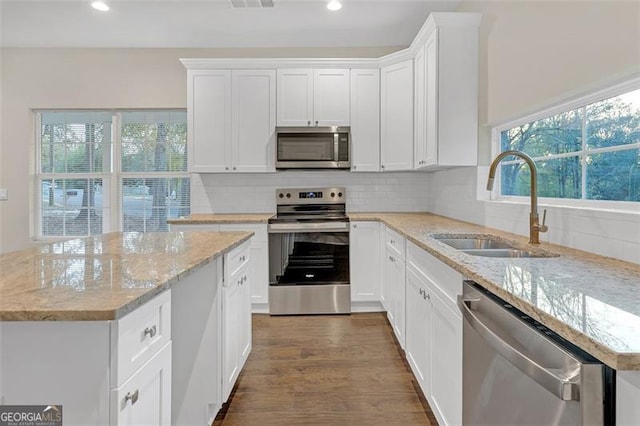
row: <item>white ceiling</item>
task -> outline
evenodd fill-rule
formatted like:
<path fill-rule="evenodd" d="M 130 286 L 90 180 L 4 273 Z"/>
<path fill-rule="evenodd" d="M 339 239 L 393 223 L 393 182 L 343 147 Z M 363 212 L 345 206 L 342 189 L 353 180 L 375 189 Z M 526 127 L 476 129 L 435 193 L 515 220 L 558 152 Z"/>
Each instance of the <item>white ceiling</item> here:
<path fill-rule="evenodd" d="M 431 11 L 452 11 L 458 6 L 460 0 L 343 0 L 343 9 L 331 13 L 325 7 L 327 0 L 274 0 L 274 8 L 233 8 L 229 0 L 106 0 L 112 9 L 108 12 L 99 12 L 90 7 L 90 0 L 0 0 L 1 37 L 0 45 L 4 47 L 146 47 L 191 48 L 304 47 L 367 47 L 408 46 Z"/>

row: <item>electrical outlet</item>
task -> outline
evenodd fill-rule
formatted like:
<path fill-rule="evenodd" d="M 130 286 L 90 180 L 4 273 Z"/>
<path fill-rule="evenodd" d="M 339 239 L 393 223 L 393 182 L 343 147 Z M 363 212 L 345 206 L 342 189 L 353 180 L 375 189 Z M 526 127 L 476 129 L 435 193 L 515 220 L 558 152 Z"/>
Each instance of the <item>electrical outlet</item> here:
<path fill-rule="evenodd" d="M 4 188 L 0 188 L 0 201 L 7 201 L 8 199 L 8 189 Z"/>

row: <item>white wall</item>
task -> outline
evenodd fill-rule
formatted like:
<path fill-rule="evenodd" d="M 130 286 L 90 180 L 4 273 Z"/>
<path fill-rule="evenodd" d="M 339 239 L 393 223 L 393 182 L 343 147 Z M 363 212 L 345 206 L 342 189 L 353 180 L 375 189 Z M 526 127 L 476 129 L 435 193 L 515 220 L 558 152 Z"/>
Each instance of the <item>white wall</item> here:
<path fill-rule="evenodd" d="M 0 118 L 4 124 L 0 130 L 0 150 L 3 154 L 0 161 L 0 184 L 10 190 L 10 200 L 0 204 L 0 248 L 5 252 L 24 248 L 30 244 L 33 219 L 31 211 L 34 145 L 35 132 L 32 109 L 57 108 L 186 108 L 186 70 L 177 59 L 183 57 L 380 57 L 399 48 L 357 49 L 340 48 L 284 49 L 2 49 L 1 80 L 2 85 Z"/>
<path fill-rule="evenodd" d="M 351 212 L 395 211 L 427 211 L 429 202 L 428 174 L 420 173 L 352 173 L 344 171 L 317 172 L 305 171 L 287 171 L 271 174 L 214 174 L 192 175 L 192 213 L 199 213 L 275 212 L 275 188 L 304 187 L 347 187 L 347 210 Z"/>
<path fill-rule="evenodd" d="M 628 1 L 472 1 L 463 2 L 458 10 L 482 12 L 484 18 L 480 29 L 479 64 L 479 164 L 488 165 L 491 160 L 490 127 L 542 109 L 560 101 L 587 91 L 605 87 L 610 83 L 640 72 L 640 2 Z M 640 263 L 640 214 L 624 213 L 544 206 L 549 209 L 548 220 L 549 232 L 540 236 L 544 240 L 633 262 Z M 528 236 L 528 206 L 492 202 L 484 203 L 476 200 L 489 197 L 485 187 L 487 167 L 479 167 L 478 178 L 466 169 L 438 172 L 430 180 L 430 193 L 434 194 L 431 211 Z"/>

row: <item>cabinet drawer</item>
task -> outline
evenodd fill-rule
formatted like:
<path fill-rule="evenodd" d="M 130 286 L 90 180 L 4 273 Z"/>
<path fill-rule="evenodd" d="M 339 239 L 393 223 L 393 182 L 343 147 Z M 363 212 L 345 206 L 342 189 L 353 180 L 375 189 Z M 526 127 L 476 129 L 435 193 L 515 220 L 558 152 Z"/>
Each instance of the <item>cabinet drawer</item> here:
<path fill-rule="evenodd" d="M 112 338 L 115 343 L 116 356 L 111 359 L 112 383 L 119 387 L 125 381 L 138 369 L 158 352 L 171 338 L 171 291 L 167 290 L 124 317 L 116 321 L 112 331 Z"/>
<path fill-rule="evenodd" d="M 245 242 L 240 246 L 234 249 L 225 256 L 225 278 L 227 278 L 224 282 L 230 283 L 232 279 L 236 276 L 241 269 L 249 263 L 250 253 L 250 242 Z"/>
<path fill-rule="evenodd" d="M 227 287 L 237 285 L 241 286 L 247 284 L 248 284 L 249 270 L 248 264 L 244 262 L 243 266 L 236 270 L 229 278 L 230 279 L 224 281 L 224 287 Z"/>
<path fill-rule="evenodd" d="M 462 293 L 462 284 L 463 278 L 461 274 L 410 241 L 407 245 L 407 263 L 419 271 L 438 287 L 444 297 L 446 303 L 455 310 L 456 309 L 456 296 Z"/>
<path fill-rule="evenodd" d="M 403 236 L 387 227 L 386 230 L 386 244 L 389 249 L 401 260 L 405 260 L 405 255 L 406 251 L 405 246 L 406 246 L 405 239 Z"/>

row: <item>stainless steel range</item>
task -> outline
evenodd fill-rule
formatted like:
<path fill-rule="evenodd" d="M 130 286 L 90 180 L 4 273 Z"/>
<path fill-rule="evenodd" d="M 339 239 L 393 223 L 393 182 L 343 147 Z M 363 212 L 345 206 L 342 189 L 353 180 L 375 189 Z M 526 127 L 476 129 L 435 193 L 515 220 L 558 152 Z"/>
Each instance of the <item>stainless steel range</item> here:
<path fill-rule="evenodd" d="M 318 314 L 345 314 L 350 312 L 349 253 L 349 220 L 346 214 L 346 188 L 288 188 L 276 190 L 277 215 L 269 221 L 269 275 L 270 279 L 269 294 L 270 314 L 275 315 Z"/>

